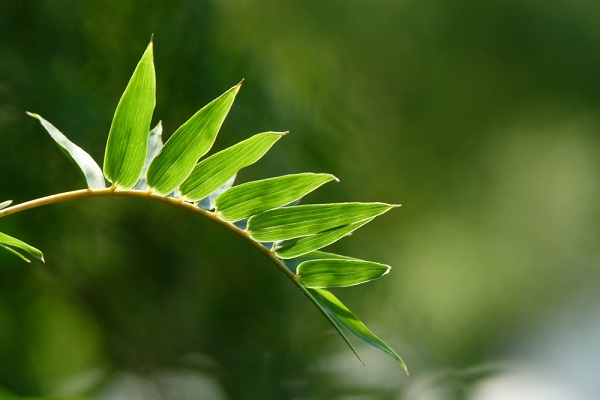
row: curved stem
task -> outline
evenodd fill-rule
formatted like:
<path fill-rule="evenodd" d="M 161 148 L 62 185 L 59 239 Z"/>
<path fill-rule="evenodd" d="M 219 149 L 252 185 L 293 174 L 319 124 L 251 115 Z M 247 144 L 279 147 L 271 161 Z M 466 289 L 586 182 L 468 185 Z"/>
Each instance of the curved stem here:
<path fill-rule="evenodd" d="M 142 198 L 161 202 L 173 205 L 177 207 L 182 208 L 212 220 L 241 237 L 262 253 L 282 271 L 297 286 L 304 292 L 306 289 L 296 280 L 295 276 L 279 258 L 275 256 L 272 251 L 250 237 L 247 231 L 243 230 L 228 222 L 221 220 L 213 213 L 197 206 L 179 199 L 155 194 L 149 191 L 127 190 L 123 191 L 113 188 L 107 188 L 103 189 L 83 189 L 51 195 L 22 203 L 0 210 L 0 218 L 6 216 L 42 206 L 60 203 L 80 199 L 96 197 L 127 197 Z"/>
<path fill-rule="evenodd" d="M 332 325 L 359 360 L 364 365 L 357 352 L 344 333 L 339 325 L 306 287 L 299 282 L 295 274 L 291 272 L 282 260 L 275 255 L 272 251 L 250 237 L 247 231 L 241 229 L 231 223 L 222 220 L 213 213 L 203 209 L 194 204 L 175 198 L 155 194 L 149 191 L 129 190 L 121 191 L 111 187 L 103 189 L 83 189 L 51 195 L 22 203 L 0 210 L 0 218 L 6 216 L 42 206 L 60 203 L 80 199 L 96 197 L 125 197 L 142 198 L 166 203 L 192 212 L 214 221 L 239 236 L 263 254 L 282 272 L 289 278 L 318 309 Z"/>

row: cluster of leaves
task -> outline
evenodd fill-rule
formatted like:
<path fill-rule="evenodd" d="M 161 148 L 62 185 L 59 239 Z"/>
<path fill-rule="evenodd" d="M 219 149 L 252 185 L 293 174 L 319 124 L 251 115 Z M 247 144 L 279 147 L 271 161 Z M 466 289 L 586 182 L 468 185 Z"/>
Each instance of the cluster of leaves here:
<path fill-rule="evenodd" d="M 304 173 L 287 175 L 233 186 L 237 172 L 259 160 L 286 133 L 282 132 L 263 132 L 203 159 L 211 148 L 242 84 L 233 87 L 201 109 L 173 133 L 163 145 L 161 123 L 149 130 L 155 105 L 155 77 L 152 41 L 139 62 L 117 106 L 107 141 L 103 169 L 83 150 L 72 142 L 50 123 L 37 114 L 27 113 L 37 118 L 60 148 L 80 169 L 87 182 L 86 196 L 139 194 L 152 198 L 173 199 L 171 203 L 194 207 L 244 237 L 267 255 L 314 303 L 356 354 L 355 350 L 345 335 L 343 328 L 361 340 L 391 355 L 406 369 L 399 355 L 376 336 L 326 288 L 356 285 L 384 276 L 391 269 L 387 265 L 320 251 L 324 247 L 342 238 L 395 206 L 382 203 L 344 203 L 296 205 L 302 197 L 326 183 L 337 179 L 331 174 Z M 40 251 L 15 238 L 0 233 L 0 245 L 24 258 L 23 252 L 44 260 Z M 0 203 L 0 217 L 15 209 L 9 202 Z M 71 198 L 77 198 L 77 192 L 72 192 Z"/>

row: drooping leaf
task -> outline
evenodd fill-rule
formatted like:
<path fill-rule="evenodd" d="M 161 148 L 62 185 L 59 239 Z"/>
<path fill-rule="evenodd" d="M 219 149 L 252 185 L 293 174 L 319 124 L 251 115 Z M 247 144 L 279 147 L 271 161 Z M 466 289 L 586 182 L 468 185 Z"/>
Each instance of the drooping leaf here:
<path fill-rule="evenodd" d="M 101 189 L 106 187 L 103 173 L 98 165 L 88 153 L 72 142 L 54 126 L 39 115 L 34 113 L 27 112 L 28 115 L 39 120 L 41 124 L 46 130 L 65 155 L 78 166 L 83 175 L 86 180 L 88 187 L 92 189 Z"/>
<path fill-rule="evenodd" d="M 153 45 L 151 41 L 135 69 L 135 70 L 117 106 L 109 133 L 104 160 L 104 173 L 107 179 L 119 188 L 126 189 L 132 188 L 138 180 L 144 167 L 148 144 L 148 134 L 154 108 L 156 103 L 155 96 L 156 89 L 153 56 Z"/>
<path fill-rule="evenodd" d="M 184 199 L 191 202 L 197 201 L 209 195 L 218 189 L 241 169 L 246 167 L 258 161 L 284 133 L 267 132 L 255 135 L 250 138 L 238 143 L 207 158 L 196 165 L 191 174 L 181 186 L 180 189 Z"/>
<path fill-rule="evenodd" d="M 159 152 L 163 146 L 162 137 L 162 121 L 159 121 L 157 125 L 149 132 L 148 141 L 148 147 L 144 167 L 138 181 L 134 187 L 134 189 L 139 190 L 145 190 L 149 189 L 146 179 L 146 172 L 149 165 Z"/>
<path fill-rule="evenodd" d="M 18 255 L 25 261 L 29 262 L 31 261 L 15 249 L 22 250 L 34 257 L 39 259 L 44 263 L 44 258 L 42 252 L 35 248 L 20 240 L 0 232 L 0 246 L 1 246 Z"/>
<path fill-rule="evenodd" d="M 373 219 L 367 219 L 355 223 L 328 230 L 314 235 L 287 240 L 278 243 L 275 253 L 278 257 L 283 259 L 294 258 L 322 248 L 329 245 L 346 236 L 363 225 L 371 221 Z"/>
<path fill-rule="evenodd" d="M 294 206 L 271 210 L 252 216 L 248 223 L 248 231 L 251 237 L 260 242 L 271 242 L 312 235 L 334 228 L 351 224 L 373 218 L 396 206 L 383 203 L 337 203 L 335 204 L 315 204 Z"/>
<path fill-rule="evenodd" d="M 381 350 L 388 354 L 398 361 L 408 375 L 408 370 L 405 364 L 399 355 L 383 341 L 375 335 L 344 305 L 332 293 L 325 289 L 308 289 L 309 291 L 334 320 L 363 342 Z"/>
<path fill-rule="evenodd" d="M 342 287 L 351 286 L 367 282 L 378 278 L 388 273 L 391 267 L 383 264 L 367 261 L 352 259 L 353 260 L 337 259 L 321 259 L 306 261 L 300 264 L 297 269 L 297 276 L 300 282 L 307 287 L 312 288 Z"/>
<path fill-rule="evenodd" d="M 215 207 L 215 201 L 218 196 L 227 190 L 232 187 L 235 181 L 237 174 L 232 177 L 219 188 L 208 196 L 202 199 L 198 204 L 201 208 L 207 210 L 213 210 Z"/>
<path fill-rule="evenodd" d="M 147 180 L 149 185 L 156 193 L 163 194 L 171 192 L 185 181 L 189 176 L 200 158 L 209 151 L 213 144 L 220 128 L 232 105 L 236 95 L 242 83 L 233 87 L 201 109 L 180 127 L 176 131 L 165 144 L 161 151 L 150 165 L 147 172 Z"/>
<path fill-rule="evenodd" d="M 218 197 L 215 203 L 217 213 L 221 219 L 231 222 L 243 219 L 259 213 L 286 205 L 304 196 L 325 183 L 337 179 L 334 175 L 326 174 L 300 173 L 245 183 L 232 188 Z"/>
<path fill-rule="evenodd" d="M 5 202 L 0 203 L 0 210 L 1 210 L 11 205 L 12 204 L 12 200 L 6 200 L 8 201 L 3 201 Z"/>

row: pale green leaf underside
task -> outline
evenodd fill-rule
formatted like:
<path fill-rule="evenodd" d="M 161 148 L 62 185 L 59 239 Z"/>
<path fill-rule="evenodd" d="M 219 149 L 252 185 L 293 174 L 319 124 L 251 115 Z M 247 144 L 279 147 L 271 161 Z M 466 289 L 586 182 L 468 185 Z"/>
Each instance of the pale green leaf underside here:
<path fill-rule="evenodd" d="M 8 201 L 3 201 L 5 202 L 0 203 L 0 210 L 1 210 L 11 205 L 12 204 L 12 200 L 6 200 Z"/>
<path fill-rule="evenodd" d="M 284 133 L 267 132 L 255 135 L 250 138 L 238 143 L 211 156 L 202 161 L 195 166 L 191 174 L 184 183 L 180 187 L 183 199 L 192 202 L 197 201 L 209 195 L 221 187 L 233 176 L 241 169 L 246 167 L 258 161 Z"/>
<path fill-rule="evenodd" d="M 321 259 L 306 261 L 300 264 L 297 269 L 297 276 L 300 282 L 307 287 L 312 288 L 343 287 L 356 285 L 376 279 L 388 273 L 391 268 L 387 265 L 373 262 L 353 259 L 349 260 L 339 259 Z"/>
<path fill-rule="evenodd" d="M 275 253 L 279 258 L 286 259 L 298 257 L 327 246 L 348 235 L 355 230 L 359 228 L 372 220 L 373 219 L 368 219 L 351 224 L 328 230 L 314 235 L 287 240 L 278 243 Z"/>
<path fill-rule="evenodd" d="M 0 246 L 14 253 L 24 260 L 30 262 L 24 255 L 17 251 L 17 249 L 22 250 L 34 257 L 44 261 L 44 258 L 42 252 L 34 247 L 20 240 L 0 232 Z"/>
<path fill-rule="evenodd" d="M 260 242 L 271 242 L 312 235 L 334 228 L 370 219 L 384 213 L 395 206 L 383 203 L 337 203 L 335 204 L 315 204 L 295 206 L 266 211 L 249 218 L 247 229 L 251 237 Z"/>
<path fill-rule="evenodd" d="M 164 194 L 172 192 L 188 178 L 199 159 L 209 151 L 213 144 L 220 128 L 232 105 L 236 95 L 242 83 L 233 87 L 201 109 L 178 129 L 167 141 L 158 155 L 150 165 L 147 172 L 147 180 L 149 185 L 155 193 Z"/>
<path fill-rule="evenodd" d="M 104 173 L 107 179 L 121 189 L 131 189 L 139 179 L 144 167 L 148 144 L 148 134 L 154 108 L 156 103 L 155 96 L 156 89 L 153 59 L 153 46 L 152 41 L 148 46 L 137 66 L 117 106 L 109 133 L 104 160 Z"/>
<path fill-rule="evenodd" d="M 359 339 L 367 344 L 379 349 L 390 355 L 398 361 L 408 375 L 407 367 L 398 354 L 384 342 L 370 331 L 357 317 L 330 292 L 325 289 L 308 289 L 309 291 L 333 319 L 342 326 Z"/>
<path fill-rule="evenodd" d="M 229 189 L 216 199 L 215 205 L 218 216 L 223 220 L 231 222 L 247 218 L 253 215 L 289 204 L 299 199 L 325 183 L 337 179 L 333 175 L 327 174 L 302 173 L 283 176 L 245 183 Z"/>
<path fill-rule="evenodd" d="M 103 173 L 98 165 L 88 153 L 72 142 L 53 125 L 38 114 L 27 112 L 28 115 L 39 120 L 41 124 L 46 130 L 55 142 L 67 157 L 79 167 L 86 181 L 89 188 L 94 189 L 101 189 L 106 187 Z"/>
<path fill-rule="evenodd" d="M 134 187 L 134 189 L 139 190 L 146 190 L 149 188 L 145 177 L 148 166 L 160 151 L 163 146 L 162 137 L 162 121 L 159 121 L 157 125 L 149 132 L 148 139 L 148 145 L 144 167 L 138 181 Z"/>

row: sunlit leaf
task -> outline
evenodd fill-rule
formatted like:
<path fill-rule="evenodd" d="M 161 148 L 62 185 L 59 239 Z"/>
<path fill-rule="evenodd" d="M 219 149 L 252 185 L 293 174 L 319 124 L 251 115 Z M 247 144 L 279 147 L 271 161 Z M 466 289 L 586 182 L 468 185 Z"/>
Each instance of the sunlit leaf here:
<path fill-rule="evenodd" d="M 267 132 L 255 135 L 250 138 L 245 140 L 215 154 L 203 160 L 195 166 L 191 174 L 181 186 L 180 189 L 184 199 L 193 202 L 199 200 L 209 195 L 218 189 L 241 169 L 246 167 L 258 161 L 284 133 Z"/>
<path fill-rule="evenodd" d="M 151 41 L 138 64 L 117 106 L 109 133 L 104 160 L 104 173 L 107 179 L 120 188 L 125 189 L 132 188 L 139 179 L 145 164 L 148 142 L 148 134 L 155 104 L 155 73 L 153 59 L 153 44 Z"/>
<path fill-rule="evenodd" d="M 278 243 L 275 253 L 279 258 L 285 259 L 297 257 L 302 255 L 322 248 L 329 245 L 346 236 L 363 225 L 371 221 L 373 219 L 367 219 L 355 223 L 328 230 L 314 235 L 287 240 Z"/>
<path fill-rule="evenodd" d="M 314 251 L 298 257 L 290 259 L 285 259 L 283 260 L 286 266 L 296 275 L 297 266 L 303 262 L 310 260 L 325 259 L 342 259 L 351 260 L 356 258 L 351 257 L 328 252 L 320 251 Z"/>
<path fill-rule="evenodd" d="M 271 210 L 252 216 L 248 223 L 248 231 L 251 237 L 260 242 L 270 242 L 312 235 L 334 228 L 351 224 L 373 218 L 396 206 L 383 203 L 338 203 L 336 204 L 315 204 L 294 206 Z"/>
<path fill-rule="evenodd" d="M 211 149 L 219 130 L 232 105 L 241 83 L 233 87 L 216 99 L 211 102 L 200 110 L 186 122 L 171 136 L 155 159 L 150 165 L 147 172 L 147 180 L 150 187 L 159 194 L 165 194 L 171 192 L 185 181 L 190 175 L 199 159 Z"/>
<path fill-rule="evenodd" d="M 39 115 L 34 113 L 27 112 L 28 115 L 39 120 L 41 124 L 46 130 L 65 155 L 79 167 L 85 178 L 89 188 L 94 189 L 100 189 L 105 188 L 105 180 L 102 171 L 98 165 L 88 153 L 72 142 L 54 126 Z"/>
<path fill-rule="evenodd" d="M 148 141 L 148 147 L 144 167 L 138 181 L 134 187 L 134 189 L 139 190 L 146 190 L 149 188 L 147 184 L 146 177 L 146 172 L 149 165 L 159 152 L 163 146 L 162 137 L 162 121 L 159 121 L 157 125 L 149 132 Z"/>
<path fill-rule="evenodd" d="M 215 204 L 217 212 L 220 218 L 226 221 L 237 221 L 265 211 L 286 205 L 304 196 L 325 183 L 336 179 L 333 175 L 325 174 L 301 173 L 245 183 L 232 188 L 218 197 Z"/>
<path fill-rule="evenodd" d="M 0 232 L 0 246 L 1 246 L 18 255 L 25 261 L 29 262 L 29 260 L 19 252 L 18 253 L 17 249 L 22 250 L 34 257 L 39 259 L 44 263 L 44 258 L 42 252 L 35 248 L 20 240 Z"/>
<path fill-rule="evenodd" d="M 5 202 L 0 203 L 0 210 L 1 210 L 11 205 L 12 204 L 12 200 L 6 200 L 8 201 L 3 201 Z"/>
<path fill-rule="evenodd" d="M 351 286 L 367 282 L 378 278 L 388 273 L 391 268 L 390 266 L 373 262 L 360 260 L 328 259 L 306 261 L 300 264 L 297 269 L 297 276 L 300 282 L 307 287 L 314 288 L 339 287 Z"/>
<path fill-rule="evenodd" d="M 309 291 L 332 318 L 351 333 L 359 339 L 364 342 L 387 353 L 398 361 L 408 375 L 407 367 L 398 354 L 384 342 L 370 331 L 357 317 L 330 292 L 325 289 L 308 289 Z"/>

